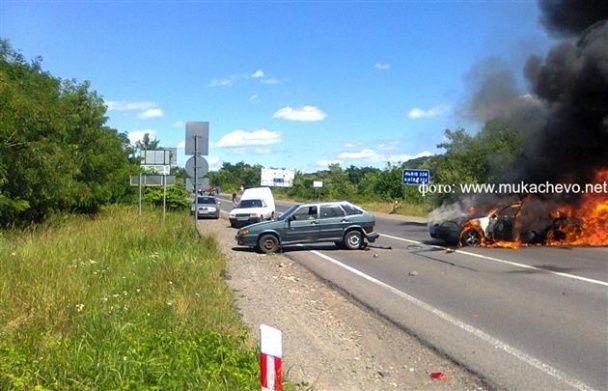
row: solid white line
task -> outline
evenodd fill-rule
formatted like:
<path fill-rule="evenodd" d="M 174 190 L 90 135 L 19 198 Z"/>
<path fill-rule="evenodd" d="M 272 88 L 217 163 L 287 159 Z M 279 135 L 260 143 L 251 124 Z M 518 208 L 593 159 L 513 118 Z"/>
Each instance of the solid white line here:
<path fill-rule="evenodd" d="M 567 273 L 548 270 L 534 266 L 518 263 L 484 255 L 461 250 L 455 250 L 454 252 L 478 258 L 521 268 L 534 270 L 556 275 L 563 277 L 608 287 L 608 282 L 589 278 Z M 434 248 L 449 249 L 446 247 L 435 245 L 427 245 L 419 241 L 398 237 L 382 233 L 379 235 L 392 239 L 424 246 L 429 246 Z"/>
<path fill-rule="evenodd" d="M 462 329 L 490 344 L 495 348 L 500 349 L 510 354 L 518 359 L 563 382 L 570 386 L 582 391 L 592 391 L 593 389 L 580 381 L 541 361 L 517 349 L 512 347 L 484 332 L 432 306 L 357 269 L 343 263 L 316 250 L 310 250 L 310 252 L 364 279 L 381 287 L 419 307 L 435 315 L 457 327 Z"/>

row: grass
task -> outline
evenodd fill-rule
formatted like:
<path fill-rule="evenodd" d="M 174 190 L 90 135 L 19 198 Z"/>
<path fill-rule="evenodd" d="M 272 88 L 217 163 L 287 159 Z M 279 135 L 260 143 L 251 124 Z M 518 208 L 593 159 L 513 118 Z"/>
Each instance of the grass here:
<path fill-rule="evenodd" d="M 429 205 L 405 203 L 400 202 L 396 208 L 393 203 L 385 201 L 365 201 L 358 204 L 363 208 L 370 211 L 390 214 L 394 214 L 407 216 L 426 217 L 432 209 Z"/>
<path fill-rule="evenodd" d="M 376 212 L 401 215 L 406 216 L 427 217 L 428 213 L 433 209 L 432 206 L 424 204 L 417 204 L 400 202 L 396 208 L 392 202 L 386 201 L 362 201 L 353 200 L 352 202 L 371 212 Z M 273 194 L 276 199 L 285 201 L 302 202 L 310 202 L 311 200 L 296 197 L 292 197 L 279 193 Z"/>
<path fill-rule="evenodd" d="M 163 225 L 157 212 L 148 211 L 139 217 L 136 208 L 112 206 L 95 217 L 74 217 L 59 225 L 35 229 L 25 232 L 0 232 L 0 389 L 72 390 L 105 389 L 170 390 L 175 389 L 226 390 L 258 389 L 258 354 L 236 313 L 231 292 L 219 276 L 225 262 L 214 240 L 206 237 L 194 238 L 191 218 L 185 213 L 170 213 Z"/>

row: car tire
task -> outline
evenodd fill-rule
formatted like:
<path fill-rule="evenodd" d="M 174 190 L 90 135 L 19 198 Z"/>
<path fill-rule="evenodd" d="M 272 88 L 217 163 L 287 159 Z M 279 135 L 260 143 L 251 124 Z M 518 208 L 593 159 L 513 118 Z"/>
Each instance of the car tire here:
<path fill-rule="evenodd" d="M 345 248 L 351 250 L 355 250 L 360 249 L 363 245 L 363 236 L 360 231 L 356 230 L 351 230 L 345 234 L 343 243 L 344 243 Z"/>
<path fill-rule="evenodd" d="M 468 229 L 462 233 L 460 237 L 460 245 L 464 247 L 464 246 L 477 247 L 482 244 L 481 243 L 482 239 L 479 233 L 479 232 L 474 229 Z"/>
<path fill-rule="evenodd" d="M 275 235 L 271 234 L 262 235 L 258 241 L 258 248 L 262 253 L 269 254 L 274 253 L 278 251 L 280 247 L 279 239 Z"/>

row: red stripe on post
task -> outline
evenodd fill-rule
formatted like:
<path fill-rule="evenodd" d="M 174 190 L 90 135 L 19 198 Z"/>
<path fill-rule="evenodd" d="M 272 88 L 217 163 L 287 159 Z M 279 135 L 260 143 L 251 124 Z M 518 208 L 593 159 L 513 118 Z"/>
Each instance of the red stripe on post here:
<path fill-rule="evenodd" d="M 261 385 L 264 389 L 268 387 L 267 374 L 268 376 L 267 369 L 267 362 L 268 358 L 266 354 L 262 353 L 260 355 L 260 370 L 261 376 L 260 381 L 261 379 Z"/>
<path fill-rule="evenodd" d="M 282 391 L 282 379 L 281 358 L 277 357 L 274 357 L 275 375 L 275 390 L 278 391 Z"/>

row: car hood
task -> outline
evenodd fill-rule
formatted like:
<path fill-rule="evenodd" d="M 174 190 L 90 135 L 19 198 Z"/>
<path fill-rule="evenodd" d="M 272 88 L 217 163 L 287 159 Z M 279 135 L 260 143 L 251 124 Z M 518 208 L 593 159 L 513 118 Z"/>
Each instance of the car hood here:
<path fill-rule="evenodd" d="M 277 229 L 283 227 L 286 223 L 283 221 L 271 220 L 273 221 L 265 221 L 256 223 L 249 225 L 246 228 L 252 233 L 256 233 L 254 232 L 270 229 Z"/>
<path fill-rule="evenodd" d="M 231 215 L 236 214 L 259 214 L 263 211 L 265 211 L 269 208 L 259 207 L 255 207 L 257 208 L 234 208 L 230 213 Z"/>

